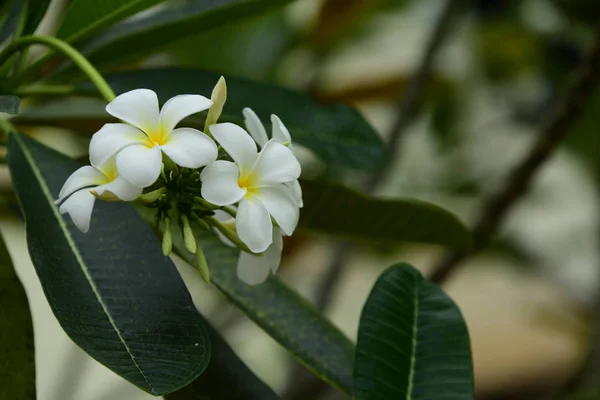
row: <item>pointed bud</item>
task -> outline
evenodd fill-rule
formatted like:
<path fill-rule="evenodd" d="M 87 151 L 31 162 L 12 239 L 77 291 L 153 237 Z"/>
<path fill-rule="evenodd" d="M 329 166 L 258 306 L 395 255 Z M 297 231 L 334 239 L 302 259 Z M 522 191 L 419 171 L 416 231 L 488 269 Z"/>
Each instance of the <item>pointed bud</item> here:
<path fill-rule="evenodd" d="M 201 276 L 204 281 L 208 283 L 210 282 L 210 273 L 208 265 L 203 250 L 200 245 L 200 243 L 197 243 L 196 260 L 196 265 Z"/>
<path fill-rule="evenodd" d="M 172 238 L 171 225 L 169 217 L 165 217 L 164 220 L 164 225 L 165 225 L 162 242 L 162 251 L 164 256 L 168 256 L 171 253 L 172 249 Z"/>
<path fill-rule="evenodd" d="M 206 221 L 194 214 L 193 215 L 194 222 L 198 225 L 197 226 L 204 230 L 209 230 L 210 228 L 210 227 Z"/>
<path fill-rule="evenodd" d="M 189 220 L 186 215 L 181 215 L 182 229 L 184 238 L 184 242 L 187 249 L 190 253 L 194 254 L 197 250 L 197 246 L 193 231 L 190 225 Z"/>
<path fill-rule="evenodd" d="M 225 79 L 221 75 L 221 77 L 215 86 L 211 95 L 211 100 L 213 101 L 213 105 L 209 109 L 206 119 L 204 130 L 205 133 L 209 134 L 209 127 L 217 122 L 222 112 L 223 107 L 227 99 L 227 89 Z"/>
<path fill-rule="evenodd" d="M 167 188 L 163 187 L 156 190 L 146 193 L 142 194 L 139 198 L 142 202 L 147 203 L 152 203 L 158 200 L 161 196 L 163 194 L 166 192 L 166 189 Z"/>

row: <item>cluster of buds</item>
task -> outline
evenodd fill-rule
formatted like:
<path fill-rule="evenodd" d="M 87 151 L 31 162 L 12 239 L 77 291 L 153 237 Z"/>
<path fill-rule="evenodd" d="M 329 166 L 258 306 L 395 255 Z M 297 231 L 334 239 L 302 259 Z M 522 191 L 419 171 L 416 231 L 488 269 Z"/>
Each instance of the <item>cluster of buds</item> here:
<path fill-rule="evenodd" d="M 160 111 L 156 94 L 149 89 L 138 89 L 123 93 L 107 105 L 106 111 L 123 122 L 106 124 L 92 137 L 89 150 L 91 165 L 80 168 L 67 179 L 56 201 L 62 214 L 68 213 L 76 226 L 83 232 L 88 232 L 95 200 L 137 202 L 155 210 L 155 224 L 163 230 L 162 252 L 168 257 L 172 249 L 172 231 L 177 225 L 181 229 L 187 250 L 196 255 L 196 264 L 203 278 L 208 281 L 210 274 L 201 246 L 194 234 L 194 227 L 215 232 L 225 244 L 236 247 L 242 251 L 238 263 L 238 277 L 248 284 L 259 284 L 278 268 L 282 249 L 282 235 L 291 235 L 295 230 L 302 205 L 302 194 L 298 180 L 301 168 L 294 154 L 290 134 L 280 119 L 271 115 L 272 129 L 271 139 L 257 115 L 249 108 L 244 109 L 245 128 L 229 123 L 218 123 L 227 95 L 225 80 L 221 77 L 209 99 L 199 95 L 179 95 L 167 101 Z M 187 116 L 208 110 L 203 132 L 196 129 L 176 126 Z"/>

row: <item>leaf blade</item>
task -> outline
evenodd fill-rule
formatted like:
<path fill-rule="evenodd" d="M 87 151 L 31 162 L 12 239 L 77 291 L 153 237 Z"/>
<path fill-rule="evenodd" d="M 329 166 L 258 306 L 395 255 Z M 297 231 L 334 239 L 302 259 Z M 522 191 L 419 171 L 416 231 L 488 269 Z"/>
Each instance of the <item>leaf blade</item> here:
<path fill-rule="evenodd" d="M 61 39 L 71 43 L 76 43 L 100 31 L 111 24 L 159 3 L 165 0 L 131 0 L 127 1 L 117 0 L 96 0 L 92 1 L 82 0 L 74 0 L 69 4 L 63 21 L 56 36 Z"/>
<path fill-rule="evenodd" d="M 354 373 L 354 395 L 357 400 L 389 400 L 403 398 L 410 400 L 441 399 L 455 399 L 473 400 L 473 374 L 468 331 L 458 307 L 435 285 L 423 279 L 420 273 L 408 264 L 399 264 L 389 268 L 378 279 L 365 304 L 360 321 Z"/>
<path fill-rule="evenodd" d="M 35 366 L 33 328 L 28 300 L 23 287 L 16 274 L 9 254 L 3 239 L 0 239 L 0 322 L 0 371 L 0 398 L 16 398 L 28 400 L 36 399 L 35 380 Z"/>
<path fill-rule="evenodd" d="M 92 223 L 96 226 L 86 234 L 81 234 L 70 221 L 65 221 L 52 202 L 67 176 L 79 165 L 75 162 L 20 134 L 12 134 L 9 146 L 9 167 L 26 222 L 28 246 L 32 260 L 52 309 L 63 328 L 73 341 L 94 358 L 141 389 L 156 395 L 171 392 L 195 379 L 205 368 L 208 361 L 210 344 L 200 316 L 197 312 L 184 285 L 170 260 L 161 256 L 160 249 L 152 233 L 130 206 L 123 204 L 96 204 Z M 102 220 L 109 224 L 102 226 Z"/>
<path fill-rule="evenodd" d="M 270 276 L 265 283 L 255 286 L 245 285 L 237 276 L 236 268 L 239 252 L 222 244 L 218 238 L 211 233 L 196 232 L 211 269 L 211 281 L 223 294 L 252 320 L 295 356 L 297 360 L 326 382 L 348 394 L 352 394 L 352 371 L 354 346 L 350 340 L 334 326 L 305 299 L 284 284 L 275 276 Z M 186 251 L 181 239 L 174 236 L 174 247 L 185 260 L 193 264 L 193 256 Z"/>
<path fill-rule="evenodd" d="M 100 35 L 84 46 L 83 53 L 96 65 L 112 64 L 125 58 L 129 60 L 149 53 L 180 39 L 223 25 L 256 15 L 275 7 L 284 5 L 294 0 L 222 0 L 207 2 L 203 0 L 196 0 L 181 4 L 173 5 L 154 14 L 137 20 L 123 22 L 112 29 Z"/>
<path fill-rule="evenodd" d="M 233 399 L 256 400 L 278 400 L 277 395 L 248 368 L 238 357 L 216 330 L 207 323 L 207 329 L 209 333 L 213 350 L 211 360 L 205 373 L 189 385 L 164 397 L 168 400 L 212 400 Z"/>
<path fill-rule="evenodd" d="M 381 199 L 370 197 L 352 189 L 329 182 L 312 181 L 303 179 L 301 183 L 304 205 L 300 218 L 299 226 L 313 231 L 369 241 L 404 241 L 446 245 L 461 250 L 469 249 L 471 245 L 471 232 L 456 216 L 441 208 L 429 203 L 412 199 Z"/>

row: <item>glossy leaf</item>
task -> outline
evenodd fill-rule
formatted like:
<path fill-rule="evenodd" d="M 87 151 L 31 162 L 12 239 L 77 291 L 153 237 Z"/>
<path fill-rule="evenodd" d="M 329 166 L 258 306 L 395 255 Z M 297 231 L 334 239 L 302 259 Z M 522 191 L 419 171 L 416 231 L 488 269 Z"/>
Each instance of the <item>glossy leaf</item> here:
<path fill-rule="evenodd" d="M 12 134 L 9 146 L 9 167 L 26 222 L 28 248 L 46 296 L 55 315 L 66 333 L 91 356 L 124 378 L 151 394 L 158 395 L 176 390 L 197 378 L 207 365 L 210 352 L 210 342 L 202 321 L 173 263 L 162 255 L 160 247 L 152 231 L 128 204 L 96 201 L 90 232 L 80 233 L 67 216 L 61 216 L 53 202 L 65 180 L 80 165 L 66 157 L 20 134 Z"/>
<path fill-rule="evenodd" d="M 293 0 L 218 0 L 214 1 L 194 0 L 181 4 L 174 4 L 160 11 L 155 14 L 122 23 L 105 32 L 84 46 L 83 53 L 96 65 L 119 62 L 123 58 L 128 59 L 141 56 L 159 50 L 164 46 L 182 38 L 200 33 L 216 27 L 260 14 L 271 8 L 285 5 Z"/>
<path fill-rule="evenodd" d="M 307 95 L 275 86 L 236 78 L 227 77 L 228 97 L 220 121 L 228 121 L 243 125 L 242 108 L 252 107 L 270 130 L 270 114 L 277 114 L 290 130 L 296 142 L 309 148 L 328 163 L 345 167 L 367 170 L 374 170 L 383 166 L 387 158 L 383 143 L 374 130 L 357 111 L 348 106 L 340 104 L 320 105 Z M 149 70 L 133 71 L 106 75 L 107 80 L 117 93 L 143 87 L 155 90 L 163 102 L 176 95 L 186 93 L 196 93 L 209 96 L 220 75 L 215 73 L 197 69 L 179 68 L 158 68 Z M 29 111 L 17 121 L 22 123 L 67 126 L 92 132 L 100 128 L 102 123 L 114 120 L 104 111 L 102 103 L 77 101 L 53 102 Z M 203 127 L 202 117 L 189 121 L 190 126 Z M 87 84 L 80 89 L 93 93 L 94 89 Z"/>
<path fill-rule="evenodd" d="M 277 395 L 264 383 L 251 372 L 248 368 L 238 357 L 216 330 L 207 324 L 207 328 L 211 342 L 211 360 L 205 372 L 197 379 L 189 385 L 173 393 L 166 396 L 166 400 L 215 400 L 232 399 L 255 400 L 274 400 L 278 399 Z"/>
<path fill-rule="evenodd" d="M 23 36 L 28 35 L 34 33 L 39 24 L 43 18 L 47 10 L 51 0 L 29 0 L 27 10 L 27 16 L 23 32 Z"/>
<path fill-rule="evenodd" d="M 223 294 L 252 320 L 280 344 L 294 355 L 296 359 L 326 382 L 349 394 L 352 389 L 352 370 L 354 346 L 342 333 L 305 299 L 274 276 L 269 277 L 265 283 L 257 286 L 249 286 L 238 279 L 236 270 L 238 251 L 222 244 L 214 234 L 205 232 L 196 232 L 206 256 L 210 267 L 211 281 Z M 180 255 L 192 265 L 195 257 L 186 251 L 181 237 L 175 237 L 174 245 Z"/>
<path fill-rule="evenodd" d="M 27 296 L 14 270 L 12 262 L 3 240 L 0 239 L 0 383 L 0 399 L 15 399 L 32 400 L 36 398 L 35 377 L 35 367 L 33 329 Z"/>
<path fill-rule="evenodd" d="M 68 42 L 77 42 L 90 37 L 95 34 L 103 30 L 109 26 L 134 14 L 157 4 L 165 0 L 95 0 L 91 1 L 87 0 L 72 0 L 67 8 L 65 16 L 61 26 L 57 34 L 57 37 Z"/>
<path fill-rule="evenodd" d="M 317 181 L 301 180 L 304 205 L 300 217 L 299 226 L 315 231 L 367 241 L 406 241 L 446 245 L 463 251 L 471 246 L 471 235 L 469 230 L 456 216 L 441 208 L 429 203 L 412 199 L 382 199 L 370 197 L 354 190 L 337 184 Z"/>
<path fill-rule="evenodd" d="M 359 329 L 354 374 L 354 399 L 359 400 L 395 400 L 399 399 L 420 400 L 473 400 L 473 372 L 468 331 L 460 311 L 453 301 L 431 282 L 425 280 L 417 270 L 406 264 L 399 264 L 391 267 L 380 276 L 370 294 L 362 312 Z"/>
<path fill-rule="evenodd" d="M 20 98 L 16 96 L 12 95 L 0 95 L 0 112 L 2 112 L 15 115 L 19 113 L 20 103 Z"/>

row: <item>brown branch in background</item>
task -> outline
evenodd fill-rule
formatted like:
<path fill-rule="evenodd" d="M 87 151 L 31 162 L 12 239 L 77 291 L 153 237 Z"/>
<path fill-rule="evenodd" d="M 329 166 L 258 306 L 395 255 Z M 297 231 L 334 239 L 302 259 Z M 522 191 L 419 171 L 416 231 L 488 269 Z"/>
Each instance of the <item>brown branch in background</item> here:
<path fill-rule="evenodd" d="M 430 37 L 422 59 L 416 71 L 409 81 L 407 87 L 398 103 L 395 119 L 388 135 L 388 140 L 387 144 L 389 160 L 387 167 L 379 171 L 367 184 L 364 190 L 368 193 L 372 193 L 383 180 L 397 161 L 400 141 L 409 126 L 420 113 L 424 100 L 426 90 L 431 80 L 437 54 L 450 37 L 451 31 L 458 19 L 467 8 L 470 0 L 447 0 Z"/>
<path fill-rule="evenodd" d="M 389 159 L 388 167 L 381 170 L 369 180 L 365 186 L 365 192 L 372 193 L 383 180 L 396 160 L 399 142 L 407 128 L 420 112 L 422 107 L 426 89 L 430 82 L 437 54 L 450 37 L 451 29 L 455 26 L 455 22 L 465 9 L 470 0 L 447 0 L 430 37 L 422 59 L 416 71 L 410 80 L 407 88 L 398 104 L 397 116 L 388 136 L 387 144 Z M 335 245 L 332 256 L 332 261 L 326 271 L 325 275 L 316 290 L 315 305 L 321 310 L 327 309 L 334 294 L 335 288 L 348 264 L 352 248 L 351 244 L 342 240 Z M 294 366 L 289 384 L 285 391 L 286 400 L 316 399 L 320 393 L 330 388 L 300 366 Z M 313 92 L 315 87 L 310 87 Z"/>
<path fill-rule="evenodd" d="M 474 246 L 470 253 L 461 253 L 453 252 L 449 253 L 436 265 L 430 278 L 433 282 L 440 283 L 444 281 L 466 257 L 480 250 L 487 245 L 491 238 L 495 234 L 508 211 L 526 192 L 539 168 L 554 152 L 558 146 L 568 135 L 584 110 L 599 82 L 600 66 L 600 28 L 599 26 L 593 47 L 587 59 L 577 72 L 562 102 L 550 118 L 529 152 L 526 158 L 509 176 L 504 187 L 484 204 L 478 220 L 473 229 Z"/>

